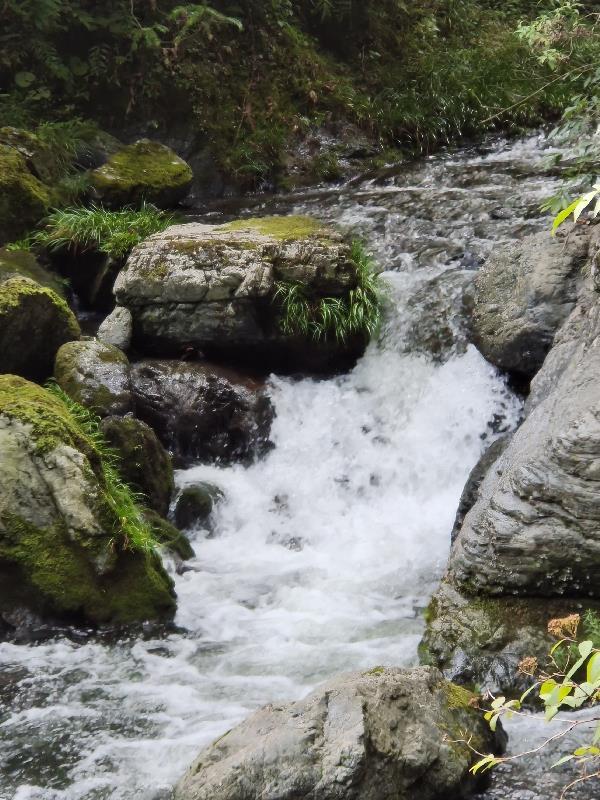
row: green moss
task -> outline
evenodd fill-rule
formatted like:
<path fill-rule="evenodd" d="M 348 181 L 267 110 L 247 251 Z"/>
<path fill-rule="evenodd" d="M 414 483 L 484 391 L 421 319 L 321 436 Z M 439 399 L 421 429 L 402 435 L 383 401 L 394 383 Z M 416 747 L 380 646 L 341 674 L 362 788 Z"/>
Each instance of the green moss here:
<path fill-rule="evenodd" d="M 321 222 L 308 216 L 298 215 L 290 215 L 286 216 L 270 216 L 237 220 L 221 226 L 223 230 L 240 231 L 252 231 L 281 240 L 298 240 L 325 232 L 326 228 Z"/>
<path fill-rule="evenodd" d="M 448 708 L 452 710 L 461 709 L 469 709 L 476 698 L 476 695 L 472 692 L 462 687 L 448 681 L 444 681 L 443 687 L 446 697 Z"/>
<path fill-rule="evenodd" d="M 49 189 L 29 172 L 24 158 L 16 149 L 0 144 L 0 241 L 11 241 L 30 229 L 46 214 L 50 203 Z"/>
<path fill-rule="evenodd" d="M 37 296 L 47 298 L 64 319 L 73 338 L 80 338 L 80 328 L 75 316 L 64 299 L 51 289 L 43 286 L 27 278 L 16 277 L 11 278 L 0 285 L 0 316 L 11 309 L 18 308 L 22 303 L 24 298 Z"/>
<path fill-rule="evenodd" d="M 385 670 L 385 667 L 381 666 L 377 666 L 373 668 L 364 673 L 363 674 L 363 675 L 368 676 L 378 676 L 384 674 Z"/>
<path fill-rule="evenodd" d="M 104 201 L 111 204 L 139 203 L 144 200 L 162 205 L 172 205 L 185 193 L 193 178 L 193 173 L 189 165 L 168 148 L 158 143 L 147 140 L 141 140 L 120 150 L 111 156 L 105 164 L 92 172 L 90 176 L 91 184 Z"/>
<path fill-rule="evenodd" d="M 65 287 L 66 283 L 63 279 L 43 268 L 32 253 L 25 250 L 14 250 L 0 249 L 0 283 L 11 277 L 20 276 L 28 278 L 47 288 L 51 289 L 64 299 Z"/>
<path fill-rule="evenodd" d="M 156 541 L 168 550 L 177 555 L 184 560 L 191 559 L 194 555 L 194 551 L 192 546 L 186 536 L 173 525 L 153 511 L 145 510 L 144 515 L 148 523 L 151 527 Z"/>

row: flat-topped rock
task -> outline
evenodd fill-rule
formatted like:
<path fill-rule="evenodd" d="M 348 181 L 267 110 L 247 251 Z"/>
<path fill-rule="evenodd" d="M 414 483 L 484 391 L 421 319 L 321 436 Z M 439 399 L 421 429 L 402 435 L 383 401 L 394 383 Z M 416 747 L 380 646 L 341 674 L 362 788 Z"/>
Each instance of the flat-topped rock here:
<path fill-rule="evenodd" d="M 118 303 L 131 311 L 133 319 L 133 342 L 138 349 L 148 354 L 173 355 L 191 347 L 207 354 L 260 363 L 267 371 L 279 362 L 291 369 L 306 360 L 359 352 L 365 346 L 365 339 L 317 343 L 308 337 L 284 334 L 281 323 L 283 313 L 280 286 L 297 286 L 309 306 L 326 297 L 346 299 L 357 284 L 357 265 L 353 259 L 351 247 L 338 232 L 308 217 L 293 216 L 242 220 L 218 226 L 194 223 L 171 226 L 163 232 L 150 237 L 134 249 L 116 281 L 114 290 Z"/>

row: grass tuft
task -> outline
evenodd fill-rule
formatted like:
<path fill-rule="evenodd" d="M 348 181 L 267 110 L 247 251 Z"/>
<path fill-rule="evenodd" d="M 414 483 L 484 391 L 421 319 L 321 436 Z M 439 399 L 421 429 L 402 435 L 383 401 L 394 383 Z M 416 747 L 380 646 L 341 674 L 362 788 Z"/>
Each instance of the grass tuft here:
<path fill-rule="evenodd" d="M 97 250 L 115 259 L 124 259 L 135 246 L 150 235 L 162 231 L 175 221 L 175 215 L 161 211 L 149 204 L 143 204 L 139 210 L 129 209 L 110 211 L 101 206 L 77 207 L 56 210 L 47 217 L 44 228 L 32 236 L 33 243 L 52 251 L 66 249 L 77 252 Z"/>
<path fill-rule="evenodd" d="M 133 491 L 121 478 L 119 470 L 120 459 L 116 452 L 108 446 L 101 431 L 99 418 L 89 410 L 74 401 L 55 383 L 49 383 L 46 388 L 65 406 L 69 415 L 85 437 L 89 440 L 100 457 L 105 487 L 105 496 L 107 503 L 119 522 L 115 524 L 113 543 L 124 549 L 135 551 L 150 552 L 155 549 L 156 541 L 151 528 L 144 518 L 144 499 L 142 495 Z"/>
<path fill-rule="evenodd" d="M 275 298 L 281 305 L 280 328 L 285 335 L 311 338 L 315 341 L 327 341 L 333 339 L 339 342 L 344 342 L 351 336 L 362 335 L 369 339 L 377 332 L 381 317 L 381 285 L 378 275 L 374 272 L 373 262 L 360 241 L 354 240 L 351 246 L 351 255 L 357 270 L 357 285 L 344 297 L 326 297 L 318 299 L 310 299 L 301 283 L 279 282 L 276 287 Z"/>

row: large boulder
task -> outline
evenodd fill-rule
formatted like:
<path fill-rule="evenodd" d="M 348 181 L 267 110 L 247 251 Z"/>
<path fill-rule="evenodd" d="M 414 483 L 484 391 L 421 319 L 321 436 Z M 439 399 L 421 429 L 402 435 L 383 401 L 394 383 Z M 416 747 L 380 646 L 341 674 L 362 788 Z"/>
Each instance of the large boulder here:
<path fill-rule="evenodd" d="M 129 375 L 129 362 L 126 356 L 115 346 L 103 343 L 95 339 L 86 339 L 79 341 L 69 342 L 61 347 L 56 356 L 54 376 L 60 387 L 75 401 L 85 406 L 100 416 L 125 414 L 132 410 L 132 396 Z"/>
<path fill-rule="evenodd" d="M 281 287 L 298 286 L 307 302 L 315 304 L 325 297 L 346 299 L 357 284 L 358 274 L 350 247 L 338 233 L 309 218 L 292 216 L 244 220 L 217 226 L 194 223 L 173 226 L 148 238 L 134 249 L 115 283 L 114 291 L 119 304 L 129 308 L 133 316 L 133 344 L 143 352 L 151 354 L 178 355 L 190 350 L 200 351 L 209 357 L 224 358 L 258 366 L 265 371 L 275 368 L 290 371 L 306 365 L 326 368 L 341 357 L 355 358 L 365 346 L 365 337 L 351 336 L 342 341 L 331 336 L 327 342 L 315 342 L 313 337 L 283 334 L 282 323 Z"/>
<path fill-rule="evenodd" d="M 504 370 L 530 378 L 537 372 L 551 346 L 554 335 L 574 307 L 579 287 L 583 280 L 582 270 L 588 251 L 589 235 L 586 228 L 575 226 L 568 234 L 561 232 L 554 238 L 543 232 L 529 236 L 496 249 L 476 276 L 470 300 L 472 304 L 471 335 L 472 341 L 488 361 Z"/>
<path fill-rule="evenodd" d="M 174 486 L 174 475 L 171 459 L 154 432 L 149 426 L 131 415 L 123 416 L 109 416 L 102 420 L 100 428 L 107 442 L 117 454 L 119 459 L 119 470 L 123 478 L 130 486 L 143 495 L 148 506 L 162 516 L 167 515 Z"/>
<path fill-rule="evenodd" d="M 260 384 L 228 370 L 207 364 L 161 360 L 143 360 L 131 367 L 131 384 L 136 406 L 136 414 L 154 429 L 165 446 L 185 461 L 194 460 L 226 462 L 237 461 L 248 461 L 266 451 L 271 446 L 268 437 L 273 414 L 272 407 Z"/>
<path fill-rule="evenodd" d="M 156 555 L 131 536 L 131 519 L 124 519 L 122 515 L 133 511 L 121 509 L 122 492 L 106 472 L 101 452 L 79 422 L 56 395 L 18 377 L 3 374 L 0 378 L 0 451 L 2 455 L 2 478 L 0 482 L 0 613 L 9 614 L 16 608 L 25 607 L 39 614 L 95 623 L 119 622 L 124 623 L 171 617 L 175 607 L 172 584 Z"/>
<path fill-rule="evenodd" d="M 188 164 L 169 148 L 157 142 L 142 139 L 111 154 L 105 164 L 90 172 L 90 182 L 97 197 L 103 204 L 114 207 L 129 205 L 138 205 L 144 201 L 166 208 L 174 206 L 185 197 L 191 185 L 193 177 L 192 171 Z"/>
<path fill-rule="evenodd" d="M 474 781 L 468 770 L 477 757 L 463 742 L 469 737 L 474 748 L 486 754 L 500 745 L 501 731 L 496 739 L 478 711 L 470 706 L 476 696 L 445 681 L 437 670 L 425 667 L 408 670 L 379 667 L 366 672 L 343 675 L 318 688 L 304 700 L 284 706 L 266 706 L 204 750 L 175 789 L 175 800 L 248 800 L 252 798 L 317 798 L 323 800 L 438 800 L 466 797 Z"/>
<path fill-rule="evenodd" d="M 59 348 L 65 343 L 80 338 L 80 328 L 73 313 L 63 298 L 50 289 L 26 277 L 11 277 L 0 283 L 0 373 L 14 373 L 39 382 L 48 378 L 52 373 L 55 356 Z"/>
<path fill-rule="evenodd" d="M 0 143 L 0 244 L 16 239 L 28 231 L 45 216 L 50 204 L 50 194 L 48 188 L 29 171 L 24 157 L 19 151 L 12 147 Z"/>

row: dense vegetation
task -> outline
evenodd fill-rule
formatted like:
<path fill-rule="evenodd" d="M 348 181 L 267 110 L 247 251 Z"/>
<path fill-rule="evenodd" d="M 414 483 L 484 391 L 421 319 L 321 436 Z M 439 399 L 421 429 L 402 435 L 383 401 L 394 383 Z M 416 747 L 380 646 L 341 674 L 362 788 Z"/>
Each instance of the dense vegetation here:
<path fill-rule="evenodd" d="M 71 119 L 75 115 L 94 118 L 117 133 L 138 127 L 198 136 L 207 143 L 224 170 L 249 186 L 282 173 L 291 144 L 318 128 L 352 124 L 379 146 L 399 145 L 424 152 L 445 141 L 496 126 L 521 126 L 561 112 L 574 88 L 554 79 L 555 61 L 539 59 L 528 41 L 514 34 L 520 20 L 530 20 L 541 9 L 537 0 L 511 0 L 502 4 L 471 0 L 365 0 L 225 0 L 183 5 L 172 0 L 108 0 L 100 5 L 89 0 L 6 0 L 0 12 L 0 124 L 32 125 L 39 118 Z M 336 177 L 336 152 L 316 153 L 313 171 L 323 177 Z M 586 42 L 581 38 L 574 49 L 570 66 L 586 62 Z M 557 6 L 550 0 L 542 6 Z"/>

